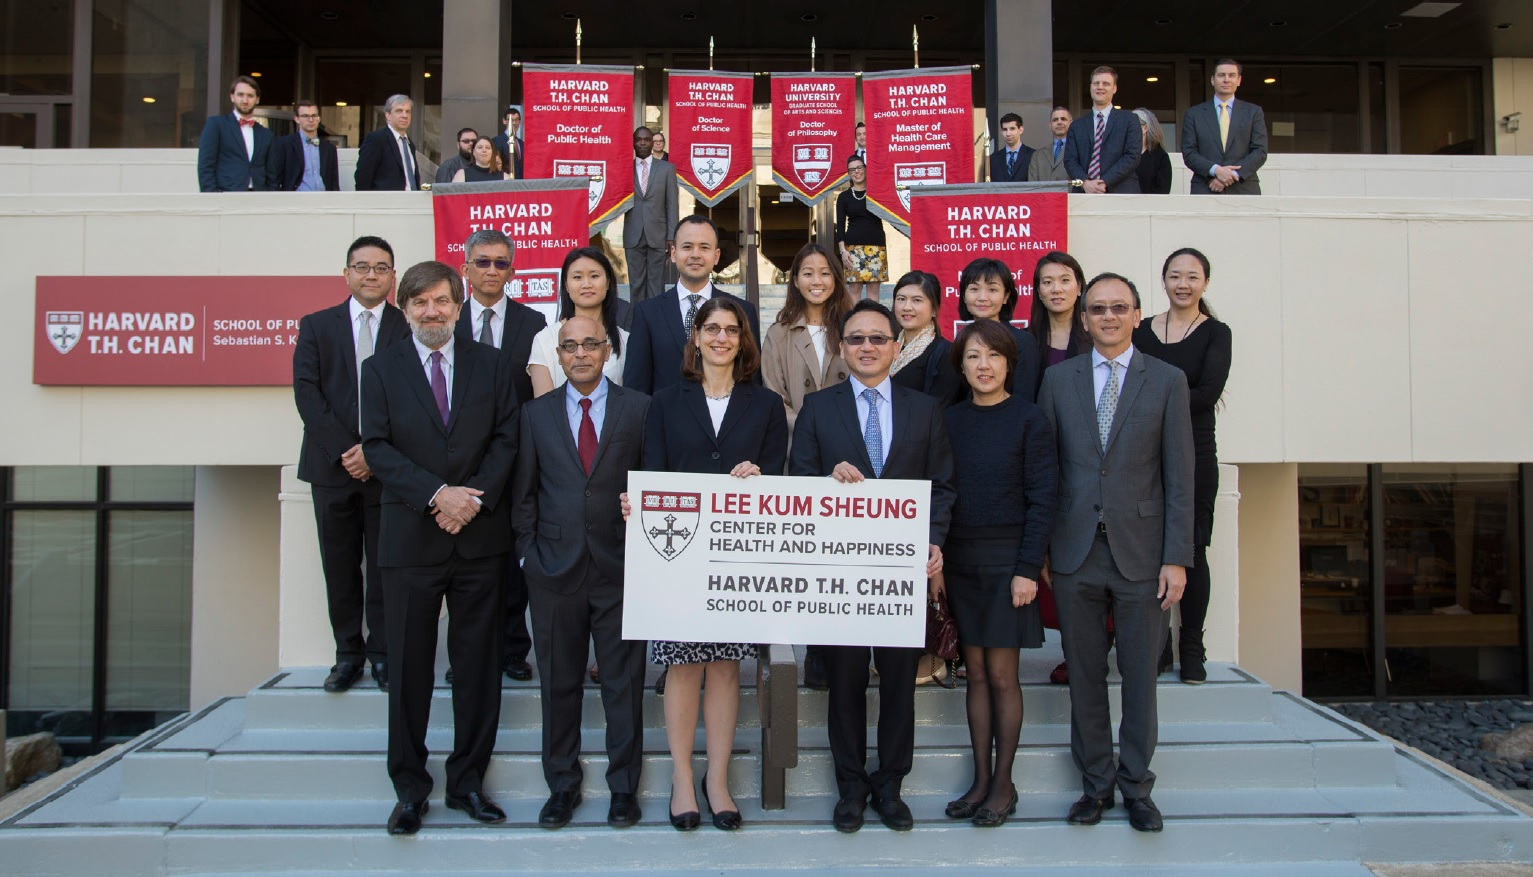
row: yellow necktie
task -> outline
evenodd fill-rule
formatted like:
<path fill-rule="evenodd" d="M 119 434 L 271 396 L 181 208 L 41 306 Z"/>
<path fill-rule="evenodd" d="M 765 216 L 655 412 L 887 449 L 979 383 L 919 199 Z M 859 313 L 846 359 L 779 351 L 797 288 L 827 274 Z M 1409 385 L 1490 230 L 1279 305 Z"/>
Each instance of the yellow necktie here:
<path fill-rule="evenodd" d="M 1221 141 L 1221 147 L 1227 149 L 1228 145 L 1229 123 L 1229 110 L 1227 104 L 1218 101 L 1219 128 Z"/>

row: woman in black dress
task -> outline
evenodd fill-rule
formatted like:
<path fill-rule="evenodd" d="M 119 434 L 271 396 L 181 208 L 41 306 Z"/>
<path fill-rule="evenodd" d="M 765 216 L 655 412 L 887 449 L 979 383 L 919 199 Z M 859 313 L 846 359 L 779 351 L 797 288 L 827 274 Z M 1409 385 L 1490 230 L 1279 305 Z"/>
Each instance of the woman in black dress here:
<path fill-rule="evenodd" d="M 682 382 L 655 392 L 647 415 L 644 453 L 646 470 L 728 474 L 741 478 L 784 474 L 788 440 L 785 407 L 780 395 L 751 382 L 761 360 L 743 308 L 734 299 L 714 297 L 699 307 L 684 358 Z M 673 782 L 670 815 L 673 826 L 682 831 L 694 830 L 700 822 L 692 760 L 701 689 L 708 761 L 701 798 L 711 806 L 713 824 L 722 831 L 740 828 L 740 815 L 727 787 L 728 767 L 734 742 L 739 703 L 739 661 L 755 653 L 751 644 L 654 641 L 654 661 L 669 668 L 664 707 L 668 740 L 673 759 Z"/>
<path fill-rule="evenodd" d="M 1182 248 L 1172 253 L 1163 264 L 1163 284 L 1171 305 L 1167 312 L 1144 319 L 1134 332 L 1133 345 L 1148 355 L 1176 366 L 1186 372 L 1195 448 L 1194 493 L 1194 565 L 1186 570 L 1187 583 L 1180 605 L 1181 624 L 1176 638 L 1182 682 L 1197 685 L 1207 680 L 1203 635 L 1211 589 L 1206 549 L 1210 543 L 1219 477 L 1215 434 L 1216 410 L 1227 380 L 1232 359 L 1232 336 L 1228 325 L 1218 320 L 1204 297 L 1212 273 L 1209 259 L 1196 249 Z M 1161 664 L 1169 665 L 1171 644 L 1169 635 Z"/>
<path fill-rule="evenodd" d="M 996 320 L 1010 330 L 1017 352 L 1017 361 L 1012 370 L 1014 393 L 1034 402 L 1039 384 L 1039 347 L 1030 334 L 1011 324 L 1018 299 L 1018 290 L 1010 268 L 999 259 L 982 257 L 971 261 L 962 271 L 959 280 L 960 297 L 958 304 L 960 321 Z"/>
<path fill-rule="evenodd" d="M 1163 130 L 1155 114 L 1143 107 L 1133 111 L 1138 118 L 1141 130 L 1141 159 L 1136 171 L 1142 193 L 1155 194 L 1169 194 L 1172 182 L 1172 169 L 1170 160 L 1163 144 Z"/>
<path fill-rule="evenodd" d="M 1023 719 L 1023 700 L 1018 678 L 1019 649 L 1042 647 L 1043 629 L 1036 601 L 1037 581 L 1048 548 L 1058 487 L 1058 473 L 1053 433 L 1042 410 L 1021 394 L 1011 393 L 1019 357 L 1011 334 L 994 321 L 981 320 L 964 328 L 954 341 L 953 359 L 970 388 L 971 397 L 944 412 L 952 447 L 957 495 L 951 528 L 944 550 L 944 577 L 933 579 L 932 591 L 947 590 L 968 670 L 967 712 L 975 767 L 973 783 L 965 794 L 947 805 L 946 816 L 969 819 L 982 828 L 1001 825 L 1016 810 L 1017 794 L 1011 775 Z"/>
<path fill-rule="evenodd" d="M 452 182 L 477 182 L 500 181 L 510 178 L 510 174 L 503 172 L 498 149 L 489 137 L 480 137 L 474 143 L 471 154 L 474 162 L 455 172 Z"/>
<path fill-rule="evenodd" d="M 854 155 L 846 161 L 851 185 L 838 196 L 836 204 L 834 238 L 841 257 L 848 291 L 854 301 L 868 296 L 877 301 L 882 282 L 888 281 L 886 238 L 882 221 L 868 209 L 866 202 L 867 192 L 866 166 L 863 159 Z"/>
<path fill-rule="evenodd" d="M 935 397 L 944 409 L 962 396 L 963 384 L 952 363 L 950 354 L 951 344 L 940 331 L 938 310 L 941 299 L 939 280 L 929 272 L 913 271 L 900 277 L 895 286 L 893 311 L 901 327 L 900 350 L 891 368 L 891 381 Z"/>

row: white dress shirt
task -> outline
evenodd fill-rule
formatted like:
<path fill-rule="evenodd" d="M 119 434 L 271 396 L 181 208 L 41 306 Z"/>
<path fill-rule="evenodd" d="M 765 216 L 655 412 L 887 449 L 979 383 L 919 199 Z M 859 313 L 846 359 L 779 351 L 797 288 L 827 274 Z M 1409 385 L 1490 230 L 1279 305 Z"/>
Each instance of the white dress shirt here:
<path fill-rule="evenodd" d="M 592 401 L 589 412 L 599 443 L 602 431 L 609 392 L 609 380 L 604 377 L 589 396 L 582 396 L 571 384 L 565 383 L 565 397 L 567 418 L 577 449 L 579 445 L 579 435 L 583 412 L 579 404 L 581 399 L 588 398 Z"/>
<path fill-rule="evenodd" d="M 247 160 L 253 160 L 254 144 L 254 125 L 238 125 L 243 139 L 247 156 Z M 236 111 L 233 114 L 237 124 L 244 118 Z"/>
<path fill-rule="evenodd" d="M 361 323 L 361 314 L 365 311 L 372 315 L 371 326 L 370 324 L 374 351 L 377 351 L 380 325 L 387 302 L 381 302 L 373 308 L 364 308 L 353 296 L 349 301 L 349 308 L 353 349 L 355 349 L 360 337 Z"/>
<path fill-rule="evenodd" d="M 451 404 L 454 375 L 454 339 L 450 339 L 439 349 L 443 356 L 442 366 L 446 381 L 446 391 L 449 402 L 449 413 Z M 432 380 L 432 368 L 429 355 L 434 352 L 412 336 L 412 341 L 421 360 L 428 387 Z"/>
<path fill-rule="evenodd" d="M 688 296 L 695 295 L 701 296 L 696 306 L 700 309 L 704 303 L 713 297 L 714 291 L 711 280 L 705 284 L 703 289 L 696 292 L 689 290 L 678 282 L 676 287 L 679 303 L 679 318 L 684 326 L 691 305 Z"/>
<path fill-rule="evenodd" d="M 1093 368 L 1093 384 L 1094 388 L 1093 399 L 1094 406 L 1099 404 L 1103 391 L 1107 384 L 1109 371 L 1106 365 L 1108 361 L 1094 346 L 1091 353 Z M 1117 364 L 1118 376 L 1118 396 L 1120 401 L 1129 366 L 1135 348 L 1131 345 L 1111 361 Z"/>
<path fill-rule="evenodd" d="M 892 380 L 886 375 L 882 382 L 873 388 L 879 396 L 878 412 L 881 437 L 881 448 L 883 459 L 878 461 L 881 468 L 887 460 L 893 433 L 892 422 Z M 847 380 L 855 398 L 859 423 L 863 436 L 866 436 L 869 413 L 869 404 L 862 394 L 868 388 L 854 376 Z"/>

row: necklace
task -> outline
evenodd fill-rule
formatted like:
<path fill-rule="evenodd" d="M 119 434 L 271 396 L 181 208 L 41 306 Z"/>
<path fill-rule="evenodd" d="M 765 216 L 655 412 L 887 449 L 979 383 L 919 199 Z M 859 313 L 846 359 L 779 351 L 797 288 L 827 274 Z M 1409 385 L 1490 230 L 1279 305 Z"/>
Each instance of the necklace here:
<path fill-rule="evenodd" d="M 714 401 L 723 401 L 731 398 L 734 385 L 732 382 L 730 386 L 722 395 L 717 395 L 717 396 L 709 394 L 705 388 L 704 392 L 705 398 Z"/>
<path fill-rule="evenodd" d="M 866 196 L 866 189 L 864 189 L 860 195 L 856 189 L 852 189 L 850 190 L 856 200 L 865 200 Z"/>
<path fill-rule="evenodd" d="M 1203 315 L 1198 313 L 1187 326 L 1177 342 L 1184 341 L 1191 331 L 1201 320 Z M 1165 325 L 1164 330 L 1169 344 L 1169 339 L 1171 335 L 1170 311 L 1165 314 Z"/>

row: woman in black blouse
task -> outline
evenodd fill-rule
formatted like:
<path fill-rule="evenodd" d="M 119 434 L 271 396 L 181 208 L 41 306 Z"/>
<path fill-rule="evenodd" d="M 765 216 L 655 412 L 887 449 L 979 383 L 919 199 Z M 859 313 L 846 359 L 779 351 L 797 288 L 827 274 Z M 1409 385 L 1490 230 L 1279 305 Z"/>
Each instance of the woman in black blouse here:
<path fill-rule="evenodd" d="M 867 208 L 867 175 L 864 160 L 854 155 L 846 161 L 851 185 L 837 197 L 834 237 L 843 263 L 848 291 L 854 301 L 864 297 L 878 298 L 881 283 L 888 281 L 886 240 L 883 222 Z"/>
<path fill-rule="evenodd" d="M 1171 162 L 1163 144 L 1163 129 L 1154 113 L 1144 108 L 1137 108 L 1133 112 L 1138 117 L 1142 135 L 1141 148 L 1141 159 L 1136 170 L 1142 193 L 1159 194 L 1170 194 L 1172 179 Z"/>
<path fill-rule="evenodd" d="M 901 348 L 891 368 L 891 382 L 934 396 L 945 409 L 962 395 L 963 385 L 949 354 L 951 343 L 943 335 L 938 324 L 939 317 L 940 285 L 936 277 L 928 272 L 912 271 L 900 277 L 895 286 L 893 311 L 902 329 L 899 340 Z"/>
<path fill-rule="evenodd" d="M 1038 377 L 1041 382 L 1043 370 L 1091 348 L 1091 343 L 1084 329 L 1082 298 L 1085 282 L 1084 270 L 1074 257 L 1062 251 L 1050 251 L 1040 258 L 1035 267 L 1033 281 L 1033 299 L 1028 328 L 1039 348 L 1040 358 Z"/>
<path fill-rule="evenodd" d="M 1186 373 L 1195 448 L 1194 494 L 1194 565 L 1186 570 L 1187 584 L 1180 604 L 1181 622 L 1177 638 L 1181 680 L 1196 685 L 1207 680 L 1203 635 L 1211 588 L 1207 559 L 1219 479 L 1215 434 L 1216 410 L 1228 377 L 1232 358 L 1232 336 L 1228 325 L 1218 320 L 1204 297 L 1212 273 L 1209 259 L 1196 249 L 1184 248 L 1171 253 L 1163 265 L 1163 285 L 1171 303 L 1167 312 L 1144 319 L 1134 332 L 1133 345 L 1143 352 L 1180 368 Z M 1168 638 L 1161 665 L 1168 664 L 1171 644 Z"/>

